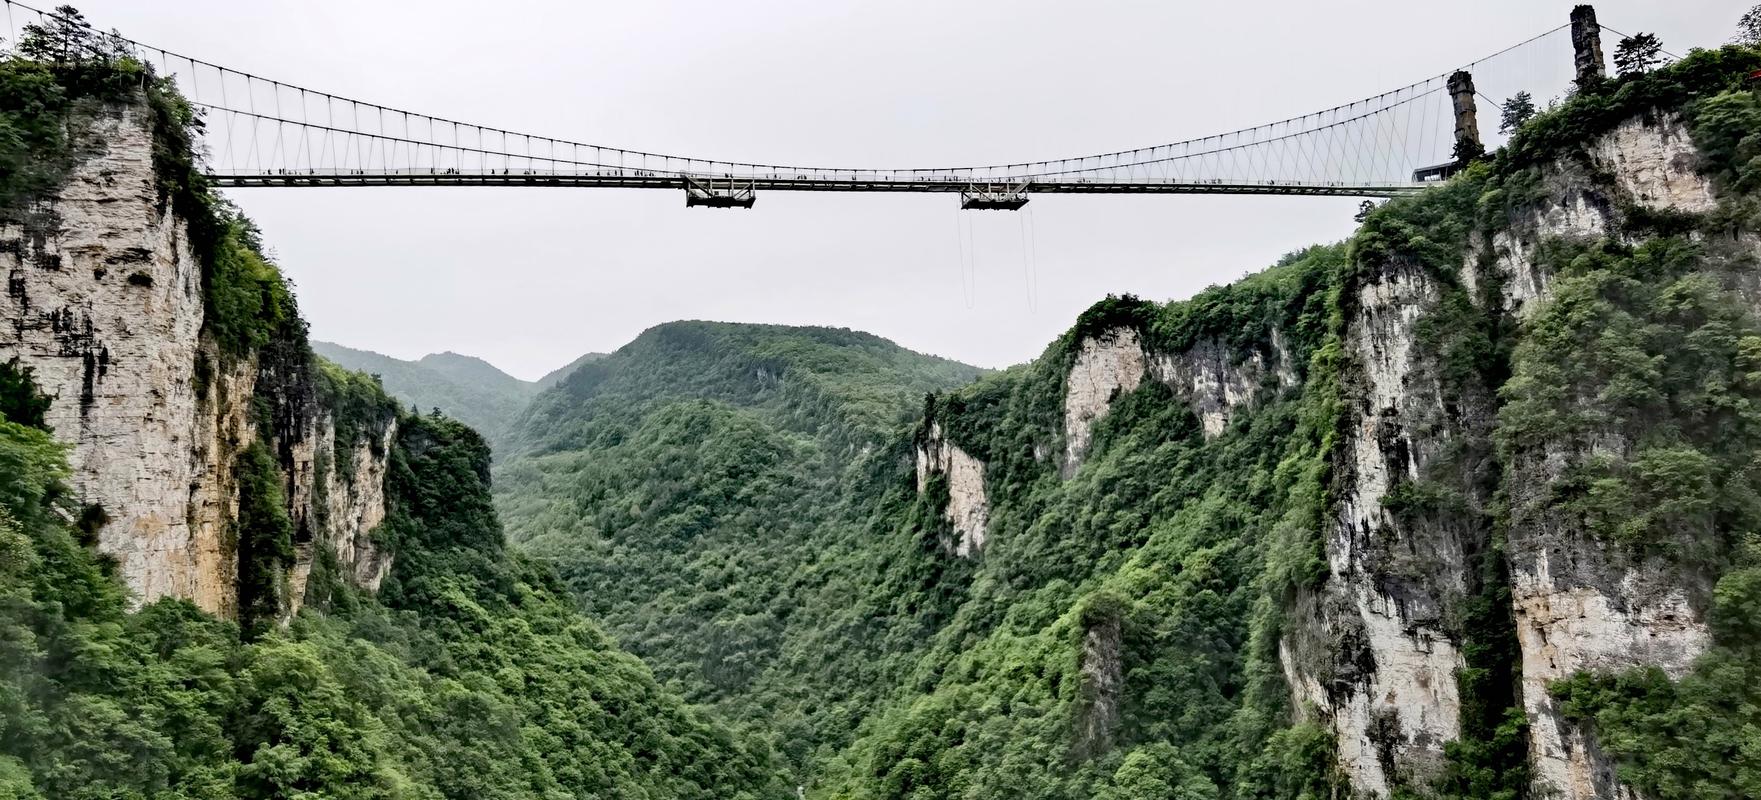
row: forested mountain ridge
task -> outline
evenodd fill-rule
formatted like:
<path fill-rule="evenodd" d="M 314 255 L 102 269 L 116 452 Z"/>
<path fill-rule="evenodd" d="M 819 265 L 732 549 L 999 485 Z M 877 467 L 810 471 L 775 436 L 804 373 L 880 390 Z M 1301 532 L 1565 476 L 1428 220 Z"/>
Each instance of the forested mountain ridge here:
<path fill-rule="evenodd" d="M 170 84 L 65 13 L 27 34 L 0 58 L 0 255 L 10 274 L 0 329 L 0 798 L 43 799 L 383 798 L 387 800 L 596 797 L 702 800 L 788 796 L 770 750 L 691 709 L 580 614 L 551 569 L 508 549 L 489 494 L 489 448 L 480 435 L 447 417 L 406 413 L 375 380 L 314 357 L 292 293 L 249 221 L 208 189 L 192 150 L 200 120 Z"/>
<path fill-rule="evenodd" d="M 801 692 L 789 685 L 755 689 L 783 655 L 785 638 L 811 633 L 790 620 L 793 608 L 805 603 L 790 590 L 863 526 L 843 497 L 867 477 L 854 470 L 868 452 L 908 425 L 925 393 L 967 383 L 981 370 L 909 351 L 873 335 L 840 329 L 679 321 L 652 328 L 618 351 L 582 367 L 534 401 L 510 437 L 511 449 L 497 469 L 498 503 L 517 541 L 533 554 L 562 566 L 592 614 L 690 699 L 714 703 L 785 747 L 810 747 L 809 740 L 769 728 L 770 712 Z"/>
<path fill-rule="evenodd" d="M 903 418 L 901 409 L 913 407 L 924 392 L 964 383 L 982 374 L 982 370 L 942 358 L 915 353 L 872 334 L 842 329 L 680 320 L 651 328 L 612 354 L 581 363 L 526 409 L 509 432 L 510 452 L 564 450 L 588 436 L 581 423 L 596 409 L 639 410 L 675 397 L 694 397 L 768 409 L 789 427 L 811 436 L 836 430 L 835 437 L 851 441 L 870 436 Z"/>
<path fill-rule="evenodd" d="M 661 411 L 634 421 L 589 402 L 535 412 L 566 422 L 528 440 L 498 494 L 514 536 L 530 545 L 671 683 L 769 735 L 816 797 L 903 800 L 986 797 L 1067 799 L 1409 797 L 1746 797 L 1761 793 L 1754 753 L 1761 666 L 1753 461 L 1761 450 L 1751 349 L 1761 346 L 1761 100 L 1745 79 L 1761 65 L 1754 48 L 1731 46 L 1588 85 L 1438 189 L 1377 207 L 1348 242 L 1299 252 L 1264 274 L 1166 306 L 1120 297 L 1097 304 L 1036 361 L 930 397 L 916 421 L 869 446 L 809 450 L 840 454 L 821 472 L 800 472 L 802 444 L 716 400 L 666 401 L 658 383 L 633 394 Z M 814 419 L 788 415 L 784 428 L 818 434 Z"/>
<path fill-rule="evenodd" d="M 574 360 L 540 377 L 535 383 L 539 390 L 546 389 L 556 384 L 583 365 L 603 358 L 608 354 L 596 352 L 588 352 L 578 357 Z"/>

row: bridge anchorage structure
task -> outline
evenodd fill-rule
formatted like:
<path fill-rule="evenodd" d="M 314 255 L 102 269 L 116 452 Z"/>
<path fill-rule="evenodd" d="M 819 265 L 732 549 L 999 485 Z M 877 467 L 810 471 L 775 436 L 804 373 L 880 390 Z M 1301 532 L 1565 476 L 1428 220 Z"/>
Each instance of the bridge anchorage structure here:
<path fill-rule="evenodd" d="M 1599 26 L 1590 7 L 1580 6 L 1568 23 L 1447 72 L 1377 95 L 1288 119 L 1208 136 L 1118 151 L 1038 161 L 930 168 L 836 168 L 742 162 L 648 152 L 518 132 L 360 101 L 259 76 L 92 29 L 88 38 L 95 58 L 134 58 L 169 78 L 203 116 L 204 170 L 220 187 L 530 186 L 684 191 L 689 208 L 753 208 L 757 192 L 870 192 L 958 194 L 962 210 L 1022 210 L 1031 194 L 1214 194 L 1389 198 L 1422 192 L 1462 166 L 1461 153 L 1481 153 L 1482 143 L 1476 111 L 1496 114 L 1499 99 L 1525 90 L 1538 100 L 1563 94 L 1574 79 L 1581 82 L 1604 73 Z M 5 7 L 3 43 L 16 43 L 34 27 L 80 23 L 14 0 L 0 0 Z"/>

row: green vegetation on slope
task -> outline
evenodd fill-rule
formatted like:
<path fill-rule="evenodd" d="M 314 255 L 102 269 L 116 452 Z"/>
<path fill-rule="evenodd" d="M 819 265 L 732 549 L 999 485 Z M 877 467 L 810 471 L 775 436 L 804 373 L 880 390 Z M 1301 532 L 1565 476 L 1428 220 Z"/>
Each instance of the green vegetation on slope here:
<path fill-rule="evenodd" d="M 953 556 L 941 510 L 947 490 L 916 491 L 907 411 L 922 409 L 923 383 L 865 362 L 871 336 L 694 324 L 662 326 L 602 362 L 587 366 L 535 403 L 523 431 L 525 452 L 501 467 L 499 500 L 517 540 L 554 563 L 593 611 L 674 685 L 767 733 L 821 793 L 840 785 L 863 797 L 1078 797 L 1158 786 L 1326 786 L 1327 738 L 1313 729 L 1283 730 L 1286 692 L 1276 670 L 1277 606 L 1265 600 L 1314 581 L 1320 569 L 1316 519 L 1330 397 L 1285 396 L 1228 438 L 1206 443 L 1194 415 L 1157 383 L 1125 396 L 1098 428 L 1091 461 L 1069 482 L 1035 449 L 1057 437 L 1063 382 L 1077 338 L 1069 335 L 1038 361 L 931 400 L 931 412 L 953 441 L 986 462 L 993 543 L 978 562 Z M 1243 356 L 1269 345 L 1272 330 L 1315 332 L 1294 339 L 1302 372 L 1326 331 L 1325 286 L 1342 262 L 1342 247 L 1301 252 L 1265 275 L 1165 308 L 1123 298 L 1096 307 L 1084 324 L 1137 323 L 1158 342 L 1253 331 L 1225 341 Z M 1125 597 L 1114 611 L 1130 669 L 1122 727 L 1097 759 L 1076 759 L 1070 733 L 1087 710 L 1077 653 L 1085 633 L 1084 597 Z M 884 388 L 887 403 L 864 401 Z M 1287 775 L 1292 763 L 1316 768 Z"/>
<path fill-rule="evenodd" d="M 650 662 L 667 685 L 749 724 L 800 759 L 825 737 L 802 721 L 778 723 L 779 715 L 822 714 L 840 720 L 824 723 L 845 730 L 861 707 L 801 709 L 813 695 L 802 691 L 799 671 L 778 671 L 788 641 L 810 633 L 814 622 L 807 614 L 839 601 L 801 593 L 834 591 L 823 582 L 824 563 L 872 535 L 842 496 L 869 477 L 852 470 L 858 455 L 906 423 L 925 392 L 969 381 L 979 370 L 907 351 L 877 337 L 843 330 L 689 322 L 658 326 L 610 356 L 586 364 L 534 401 L 520 427 L 509 434 L 516 450 L 498 468 L 498 501 L 516 541 L 559 568 L 596 619 L 602 619 L 623 644 Z"/>
<path fill-rule="evenodd" d="M 1330 738 L 1312 727 L 1288 727 L 1291 711 L 1275 654 L 1284 623 L 1280 600 L 1314 584 L 1323 573 L 1318 533 L 1333 413 L 1333 350 L 1321 336 L 1299 338 L 1290 357 L 1315 378 L 1303 392 L 1264 387 L 1271 400 L 1208 441 L 1191 409 L 1155 380 L 1115 399 L 1079 471 L 1063 480 L 1054 461 L 1036 455 L 1058 437 L 1063 382 L 1080 336 L 1125 324 L 1153 343 L 1217 336 L 1241 358 L 1270 352 L 1272 330 L 1327 330 L 1324 296 L 1343 265 L 1343 247 L 1320 247 L 1293 256 L 1263 275 L 1165 307 L 1119 297 L 1097 305 L 1037 362 L 936 399 L 930 414 L 952 440 L 985 462 L 993 512 L 986 551 L 952 592 L 883 579 L 855 614 L 939 605 L 915 648 L 900 639 L 858 657 L 904 658 L 902 690 L 885 702 L 847 753 L 825 767 L 831 795 L 865 798 L 1135 798 L 1327 795 L 1332 761 Z M 940 521 L 909 506 L 940 508 L 936 489 L 917 499 L 901 474 L 892 526 L 933 525 Z M 947 559 L 928 539 L 911 560 Z M 1118 631 L 1117 652 L 1091 646 Z M 902 559 L 892 559 L 884 572 L 896 575 Z M 1117 673 L 1117 688 L 1096 676 Z"/>
<path fill-rule="evenodd" d="M 1441 623 L 1463 652 L 1461 734 L 1434 780 L 1393 775 L 1396 797 L 1520 798 L 1530 793 L 1505 547 L 1523 520 L 1547 515 L 1583 529 L 1617 559 L 1671 565 L 1709 610 L 1716 645 L 1678 682 L 1655 670 L 1577 675 L 1552 687 L 1570 723 L 1584 725 L 1646 797 L 1751 797 L 1758 786 L 1761 485 L 1755 480 L 1761 336 L 1753 305 L 1761 115 L 1741 76 L 1761 65 L 1755 50 L 1728 48 L 1595 87 L 1529 123 L 1507 149 L 1431 194 L 1387 204 L 1348 245 L 1312 248 L 1251 279 L 1164 307 L 1123 296 L 1098 303 L 1038 361 L 950 390 L 976 373 L 848 331 L 686 323 L 662 326 L 541 394 L 513 432 L 500 504 L 541 565 L 505 548 L 486 491 L 488 453 L 482 439 L 447 419 L 406 416 L 393 454 L 392 514 L 379 536 L 400 558 L 377 599 L 351 590 L 326 563 L 314 572 L 311 608 L 286 628 L 253 623 L 245 634 L 172 601 L 132 614 L 72 529 L 57 448 L 29 423 L 36 398 L 20 375 L 1 374 L 0 480 L 0 788 L 22 796 L 773 797 L 804 776 L 816 796 L 867 800 L 1329 798 L 1349 791 L 1333 773 L 1332 734 L 1290 702 L 1278 647 L 1300 637 L 1326 566 L 1320 541 L 1343 485 L 1338 442 L 1357 368 L 1341 343 L 1358 288 L 1396 267 L 1421 273 L 1440 293 L 1413 342 L 1436 372 L 1449 424 L 1487 412 L 1499 429 L 1426 430 L 1449 454 L 1390 492 L 1384 506 L 1408 527 L 1458 525 L 1472 535 L 1465 602 Z M 1496 230 L 1546 196 L 1548 164 L 1577 164 L 1587 142 L 1629 118 L 1680 110 L 1725 194 L 1719 210 L 1702 216 L 1619 208 L 1626 227 L 1600 243 L 1548 243 L 1538 258 L 1555 283 L 1520 323 L 1501 313 L 1497 287 L 1466 281 L 1471 230 Z M 1080 469 L 1065 478 L 1058 466 L 1064 381 L 1084 335 L 1130 326 L 1161 355 L 1214 340 L 1236 365 L 1281 343 L 1300 379 L 1288 388 L 1269 375 L 1257 406 L 1208 439 L 1184 402 L 1155 380 L 1114 398 Z M 945 477 L 918 489 L 911 459 L 931 425 L 986 464 L 990 538 L 978 559 L 953 554 Z M 659 669 L 660 683 L 568 609 L 571 590 Z M 373 405 L 369 383 L 321 366 L 322 393 Z M 268 511 L 244 523 L 271 563 L 282 559 L 282 529 Z M 211 274 L 281 309 L 252 265 Z M 734 718 L 738 733 L 706 721 L 678 693 Z M 1568 468 L 1558 480 L 1527 468 L 1557 451 Z M 245 347 L 261 331 L 218 302 Z M 261 341 L 286 344 L 287 316 Z"/>
<path fill-rule="evenodd" d="M 333 412 L 344 451 L 398 408 L 373 379 L 313 360 L 290 290 L 260 249 L 254 227 L 207 190 L 193 163 L 194 114 L 148 66 L 106 49 L 89 28 L 72 24 L 29 33 L 16 54 L 0 58 L 0 210 L 11 215 L 54 188 L 81 154 L 103 143 L 75 125 L 105 107 L 150 111 L 161 199 L 188 223 L 206 289 L 206 328 L 230 366 L 254 356 L 259 368 L 253 414 L 261 441 L 249 443 L 237 465 L 242 490 L 231 530 L 239 547 L 241 627 L 169 598 L 132 612 L 113 567 L 69 521 L 88 517 L 70 494 L 64 451 L 42 427 L 45 404 L 26 371 L 0 362 L 0 797 L 33 800 L 371 798 L 406 800 L 597 797 L 697 800 L 777 798 L 787 795 L 768 750 L 710 720 L 656 683 L 647 668 L 586 621 L 549 568 L 507 550 L 490 499 L 488 446 L 465 425 L 437 416 L 401 416 L 389 453 L 388 520 L 373 535 L 396 559 L 377 597 L 349 586 L 329 549 L 318 546 L 304 609 L 284 626 L 285 576 L 293 544 L 274 447 L 316 399 Z M 217 366 L 197 362 L 198 394 L 206 395 Z"/>
<path fill-rule="evenodd" d="M 1342 395 L 1358 377 L 1340 342 L 1359 288 L 1388 269 L 1416 269 L 1441 296 L 1415 329 L 1450 428 L 1424 431 L 1443 451 L 1426 475 L 1396 485 L 1384 505 L 1408 527 L 1454 530 L 1465 538 L 1474 572 L 1441 623 L 1463 652 L 1461 731 L 1435 777 L 1393 776 L 1397 797 L 1519 798 L 1531 795 L 1507 552 L 1511 497 L 1537 475 L 1513 469 L 1538 447 L 1590 452 L 1577 438 L 1619 433 L 1631 452 L 1580 461 L 1547 495 L 1547 510 L 1573 516 L 1629 559 L 1664 557 L 1707 585 L 1717 646 L 1679 683 L 1654 670 L 1577 677 L 1556 687 L 1570 720 L 1588 725 L 1629 781 L 1652 797 L 1747 796 L 1755 793 L 1757 636 L 1754 586 L 1756 400 L 1752 256 L 1741 249 L 1761 230 L 1754 180 L 1761 171 L 1761 118 L 1742 76 L 1761 65 L 1754 49 L 1701 51 L 1666 69 L 1609 81 L 1532 120 L 1505 149 L 1436 191 L 1379 208 L 1349 244 L 1300 252 L 1266 273 L 1166 307 L 1121 297 L 1097 303 L 1037 361 L 928 398 L 916 432 L 886 431 L 865 447 L 824 421 L 838 416 L 817 379 L 704 357 L 718 342 L 672 336 L 585 370 L 542 399 L 515 434 L 525 454 L 508 464 L 501 501 L 516 535 L 559 566 L 567 582 L 674 685 L 769 733 L 816 796 L 873 800 L 968 798 L 1327 798 L 1347 789 L 1333 776 L 1332 734 L 1292 709 L 1277 651 L 1281 639 L 1313 636 L 1300 610 L 1326 573 L 1319 533 L 1331 524 Z M 1501 231 L 1547 196 L 1548 164 L 1585 168 L 1587 143 L 1631 118 L 1681 111 L 1723 192 L 1720 209 L 1700 216 L 1653 212 L 1618 197 L 1625 239 L 1542 249 L 1540 269 L 1556 276 L 1552 297 L 1521 322 L 1501 312 L 1500 285 L 1468 282 L 1473 232 Z M 1266 400 L 1209 440 L 1185 404 L 1154 380 L 1114 399 L 1080 471 L 1064 479 L 1057 468 L 1064 383 L 1082 337 L 1124 326 L 1161 354 L 1213 340 L 1236 361 L 1270 354 L 1276 333 L 1300 374 L 1300 389 L 1267 386 Z M 917 492 L 911 452 L 931 424 L 985 465 L 990 538 L 977 560 L 952 555 L 946 479 Z M 813 468 L 829 432 L 850 456 Z"/>
<path fill-rule="evenodd" d="M 535 383 L 539 390 L 550 388 L 566 378 L 581 366 L 605 358 L 607 353 L 588 352 L 578 357 L 569 363 L 550 372 L 539 378 Z"/>
<path fill-rule="evenodd" d="M 392 457 L 391 512 L 381 535 L 399 556 L 377 599 L 334 579 L 334 566 L 314 570 L 313 603 L 285 628 L 261 624 L 253 637 L 180 601 L 164 600 L 129 614 L 121 588 L 63 520 L 70 512 L 61 449 L 40 429 L 0 419 L 0 796 L 22 798 L 551 798 L 555 797 L 750 798 L 782 796 L 764 750 L 751 748 L 656 685 L 647 669 L 580 617 L 551 571 L 505 550 L 487 489 L 488 449 L 482 439 L 459 423 L 439 417 L 406 416 Z M 248 536 L 262 535 L 248 509 L 239 520 Z"/>
<path fill-rule="evenodd" d="M 1706 162 L 1701 167 L 1724 190 L 1718 210 L 1702 215 L 1634 216 L 1629 237 L 1651 236 L 1636 245 L 1607 240 L 1586 246 L 1556 245 L 1540 255 L 1556 276 L 1552 300 L 1533 317 L 1513 355 L 1513 379 L 1505 385 L 1499 445 L 1509 459 L 1534 454 L 1536 442 L 1551 442 L 1556 450 L 1579 453 L 1536 511 L 1575 521 L 1632 562 L 1659 561 L 1673 565 L 1689 595 L 1706 607 L 1715 644 L 1679 682 L 1653 667 L 1616 674 L 1581 673 L 1552 687 L 1568 720 L 1587 726 L 1617 763 L 1621 780 L 1651 798 L 1750 797 L 1761 793 L 1761 627 L 1761 479 L 1754 470 L 1761 445 L 1761 326 L 1750 287 L 1760 266 L 1753 245 L 1761 231 L 1761 101 L 1739 76 L 1761 67 L 1761 54 L 1750 48 L 1696 51 L 1678 65 L 1624 81 L 1608 98 L 1584 100 L 1594 110 L 1680 109 Z M 1592 446 L 1613 438 L 1624 444 L 1612 449 Z"/>

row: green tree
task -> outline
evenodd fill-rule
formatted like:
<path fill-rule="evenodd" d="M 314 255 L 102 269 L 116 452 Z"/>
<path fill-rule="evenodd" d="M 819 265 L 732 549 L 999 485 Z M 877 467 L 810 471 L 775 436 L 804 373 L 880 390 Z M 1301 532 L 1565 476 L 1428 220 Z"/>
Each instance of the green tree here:
<path fill-rule="evenodd" d="M 77 8 L 69 5 L 60 5 L 40 23 L 25 24 L 18 46 L 19 54 L 33 60 L 64 64 L 74 63 L 88 58 L 95 50 L 96 33 Z"/>
<path fill-rule="evenodd" d="M 1642 74 L 1661 61 L 1661 43 L 1656 35 L 1649 33 L 1641 33 L 1621 39 L 1617 47 L 1614 60 L 1618 74 L 1624 76 Z"/>
<path fill-rule="evenodd" d="M 1739 20 L 1737 33 L 1733 39 L 1736 43 L 1754 47 L 1761 47 L 1761 4 L 1758 4 L 1745 13 Z"/>
<path fill-rule="evenodd" d="M 1529 92 L 1520 90 L 1518 93 L 1504 102 L 1501 109 L 1500 133 L 1508 134 L 1513 133 L 1534 116 L 1538 112 Z"/>
<path fill-rule="evenodd" d="M 0 362 L 0 417 L 19 424 L 42 428 L 44 424 L 44 416 L 50 405 L 50 400 L 38 391 L 33 381 L 31 368 L 22 365 L 15 358 L 6 362 Z"/>

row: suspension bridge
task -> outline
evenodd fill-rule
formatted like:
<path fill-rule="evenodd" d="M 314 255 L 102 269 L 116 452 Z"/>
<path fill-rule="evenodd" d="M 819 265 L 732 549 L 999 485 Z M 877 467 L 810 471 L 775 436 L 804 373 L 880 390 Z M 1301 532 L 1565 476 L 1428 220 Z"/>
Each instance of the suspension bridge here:
<path fill-rule="evenodd" d="M 517 132 L 357 100 L 240 71 L 110 33 L 87 29 L 92 48 L 109 56 L 127 55 L 170 77 L 204 117 L 205 167 L 216 185 L 230 187 L 454 186 L 535 186 L 682 190 L 689 206 L 751 208 L 759 191 L 958 193 L 963 209 L 1019 210 L 1033 194 L 1189 194 L 1292 195 L 1388 198 L 1420 191 L 1451 173 L 1463 148 L 1478 149 L 1483 143 L 1477 117 L 1484 108 L 1497 120 L 1497 98 L 1527 90 L 1540 99 L 1565 93 L 1571 82 L 1604 74 L 1599 25 L 1590 7 L 1580 5 L 1569 22 L 1450 71 L 1381 94 L 1279 121 L 1199 138 L 1083 156 L 1011 164 L 899 169 L 804 167 L 669 155 Z M 4 4 L 12 44 L 31 27 L 84 24 L 12 0 Z"/>

